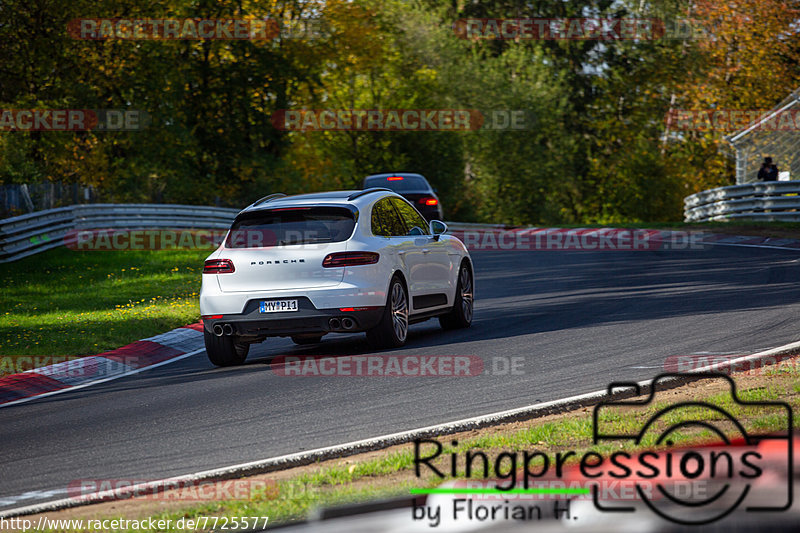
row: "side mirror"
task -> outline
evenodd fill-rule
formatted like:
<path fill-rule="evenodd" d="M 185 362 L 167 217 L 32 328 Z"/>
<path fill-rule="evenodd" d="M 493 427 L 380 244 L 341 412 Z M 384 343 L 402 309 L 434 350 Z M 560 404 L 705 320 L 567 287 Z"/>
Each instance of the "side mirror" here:
<path fill-rule="evenodd" d="M 447 231 L 447 226 L 445 223 L 438 220 L 431 220 L 429 223 L 429 228 L 430 232 L 434 237 L 435 240 L 438 240 L 440 235 Z"/>

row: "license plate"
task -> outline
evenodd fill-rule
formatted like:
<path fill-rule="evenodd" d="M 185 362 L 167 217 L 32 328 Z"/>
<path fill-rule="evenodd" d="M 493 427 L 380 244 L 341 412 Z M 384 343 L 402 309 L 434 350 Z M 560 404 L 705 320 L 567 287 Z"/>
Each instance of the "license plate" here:
<path fill-rule="evenodd" d="M 263 313 L 289 312 L 298 311 L 297 300 L 274 300 L 270 301 L 264 301 L 260 302 L 260 312 Z"/>

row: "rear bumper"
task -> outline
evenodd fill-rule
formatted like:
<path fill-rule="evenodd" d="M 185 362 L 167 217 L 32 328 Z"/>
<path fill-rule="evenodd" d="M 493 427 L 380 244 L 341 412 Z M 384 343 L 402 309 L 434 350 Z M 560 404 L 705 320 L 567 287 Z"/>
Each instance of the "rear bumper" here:
<path fill-rule="evenodd" d="M 298 335 L 317 334 L 321 335 L 332 332 L 356 332 L 365 331 L 374 327 L 380 322 L 384 310 L 383 306 L 378 307 L 356 308 L 352 311 L 341 311 L 348 308 L 316 309 L 307 297 L 296 297 L 299 306 L 297 311 L 274 313 L 260 313 L 259 308 L 260 302 L 268 299 L 254 299 L 247 302 L 244 313 L 236 314 L 224 314 L 217 318 L 204 318 L 203 323 L 206 331 L 213 334 L 215 325 L 231 325 L 233 335 L 251 337 L 289 336 Z M 353 319 L 354 326 L 346 329 L 341 323 L 344 318 Z M 331 319 L 338 319 L 340 326 L 338 328 L 331 324 Z"/>
<path fill-rule="evenodd" d="M 298 299 L 304 297 L 309 299 L 315 309 L 332 309 L 342 307 L 384 307 L 386 300 L 386 286 L 389 275 L 378 269 L 354 272 L 352 277 L 367 278 L 357 280 L 361 283 L 341 283 L 332 287 L 310 287 L 299 289 L 259 290 L 236 292 L 221 292 L 216 275 L 203 274 L 200 296 L 200 315 L 221 315 L 248 314 L 250 300 Z"/>

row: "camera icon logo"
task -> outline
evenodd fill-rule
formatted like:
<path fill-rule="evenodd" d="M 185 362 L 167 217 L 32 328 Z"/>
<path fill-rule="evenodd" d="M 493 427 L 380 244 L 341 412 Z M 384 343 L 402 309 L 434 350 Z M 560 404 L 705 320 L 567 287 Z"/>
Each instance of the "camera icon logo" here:
<path fill-rule="evenodd" d="M 611 456 L 611 463 L 619 467 L 611 476 L 633 482 L 640 501 L 655 514 L 669 521 L 684 525 L 703 525 L 719 520 L 738 509 L 755 513 L 787 511 L 793 504 L 793 420 L 791 407 L 784 401 L 743 401 L 737 393 L 735 383 L 729 375 L 713 373 L 693 375 L 703 383 L 720 382 L 727 392 L 708 401 L 671 401 L 664 390 L 670 381 L 687 378 L 685 374 L 660 374 L 647 386 L 649 393 L 643 401 L 634 398 L 642 395 L 642 389 L 637 383 L 612 383 L 608 388 L 608 396 L 619 395 L 633 399 L 602 401 L 593 410 L 593 440 L 595 445 L 618 443 L 636 446 L 636 452 L 616 451 Z M 596 509 L 605 512 L 635 512 L 638 507 L 602 501 L 593 486 L 592 497 Z M 769 435 L 754 435 L 743 427 L 759 420 L 769 422 Z M 680 446 L 680 439 L 702 440 L 702 445 L 690 447 Z"/>

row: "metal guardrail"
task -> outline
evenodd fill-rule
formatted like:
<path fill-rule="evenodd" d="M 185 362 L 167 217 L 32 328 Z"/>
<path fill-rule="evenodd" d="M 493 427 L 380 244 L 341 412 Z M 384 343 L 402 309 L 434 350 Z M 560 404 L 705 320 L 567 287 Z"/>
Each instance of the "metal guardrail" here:
<path fill-rule="evenodd" d="M 684 199 L 684 218 L 686 222 L 724 221 L 731 220 L 800 221 L 800 181 L 785 181 L 781 182 L 754 183 L 716 188 L 694 194 Z"/>
<path fill-rule="evenodd" d="M 126 229 L 228 229 L 239 209 L 169 204 L 88 204 L 51 209 L 0 220 L 0 263 L 13 261 L 66 244 L 64 238 L 72 230 L 93 228 Z"/>
<path fill-rule="evenodd" d="M 51 209 L 0 220 L 0 263 L 10 262 L 66 244 L 65 239 L 71 231 L 83 229 L 216 229 L 227 230 L 239 210 L 235 209 L 171 204 L 87 204 Z M 449 229 L 501 228 L 505 226 L 448 222 Z"/>

